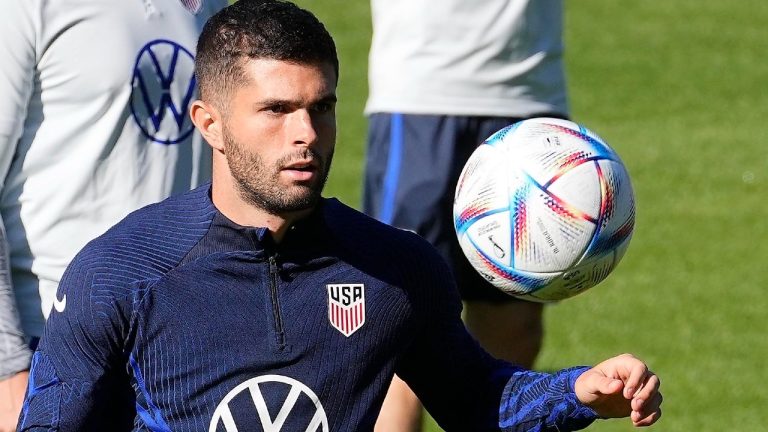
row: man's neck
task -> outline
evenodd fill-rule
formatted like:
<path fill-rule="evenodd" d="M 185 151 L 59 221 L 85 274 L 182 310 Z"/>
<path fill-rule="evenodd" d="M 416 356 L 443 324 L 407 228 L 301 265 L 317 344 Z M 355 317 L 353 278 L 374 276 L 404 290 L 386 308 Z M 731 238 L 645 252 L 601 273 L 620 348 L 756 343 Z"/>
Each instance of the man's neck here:
<path fill-rule="evenodd" d="M 304 210 L 282 214 L 274 214 L 243 199 L 233 185 L 222 185 L 221 182 L 213 181 L 211 195 L 214 206 L 225 216 L 238 225 L 252 227 L 264 227 L 269 230 L 274 241 L 278 243 L 282 240 L 285 234 L 292 225 L 312 212 L 312 208 Z"/>

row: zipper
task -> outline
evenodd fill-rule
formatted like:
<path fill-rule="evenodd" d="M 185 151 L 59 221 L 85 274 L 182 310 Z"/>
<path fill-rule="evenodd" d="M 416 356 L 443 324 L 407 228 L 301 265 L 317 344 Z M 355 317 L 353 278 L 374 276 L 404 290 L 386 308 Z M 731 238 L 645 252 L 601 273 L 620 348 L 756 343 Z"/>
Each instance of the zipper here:
<path fill-rule="evenodd" d="M 269 273 L 270 295 L 276 334 L 276 341 L 279 352 L 286 348 L 284 329 L 280 307 L 278 288 L 279 269 L 277 263 L 277 254 L 273 253 L 269 255 Z"/>

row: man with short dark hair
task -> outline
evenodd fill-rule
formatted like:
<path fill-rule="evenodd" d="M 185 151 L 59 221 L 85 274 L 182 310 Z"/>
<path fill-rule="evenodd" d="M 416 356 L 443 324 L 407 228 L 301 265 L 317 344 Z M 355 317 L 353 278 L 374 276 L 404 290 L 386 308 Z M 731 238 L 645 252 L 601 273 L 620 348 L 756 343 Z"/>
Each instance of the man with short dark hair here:
<path fill-rule="evenodd" d="M 335 112 L 338 63 L 333 40 L 316 17 L 286 1 L 240 0 L 210 19 L 198 44 L 197 73 L 202 98 L 192 104 L 191 118 L 213 149 L 213 184 L 135 212 L 84 249 L 69 268 L 58 291 L 70 298 L 66 311 L 52 314 L 32 366 L 30 390 L 22 414 L 22 430 L 293 431 L 371 431 L 394 372 L 409 383 L 438 422 L 447 430 L 572 430 L 585 427 L 598 417 L 630 417 L 636 425 L 654 424 L 660 414 L 659 378 L 630 354 L 612 358 L 593 368 L 579 366 L 550 375 L 532 372 L 492 358 L 469 336 L 460 319 L 461 304 L 447 266 L 431 246 L 417 235 L 387 226 L 321 194 L 332 161 L 336 135 Z"/>

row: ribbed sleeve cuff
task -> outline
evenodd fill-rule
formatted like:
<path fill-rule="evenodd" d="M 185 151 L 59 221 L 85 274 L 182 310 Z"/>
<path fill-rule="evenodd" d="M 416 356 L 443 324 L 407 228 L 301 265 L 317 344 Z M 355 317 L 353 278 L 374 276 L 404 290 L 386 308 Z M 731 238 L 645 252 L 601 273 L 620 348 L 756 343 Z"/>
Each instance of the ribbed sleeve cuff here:
<path fill-rule="evenodd" d="M 499 424 L 501 429 L 508 432 L 527 431 L 573 431 L 585 428 L 598 418 L 597 414 L 590 408 L 582 404 L 577 398 L 574 391 L 575 380 L 590 367 L 577 367 L 562 370 L 554 374 L 547 374 L 530 371 L 522 371 L 515 373 L 505 388 L 500 411 Z"/>

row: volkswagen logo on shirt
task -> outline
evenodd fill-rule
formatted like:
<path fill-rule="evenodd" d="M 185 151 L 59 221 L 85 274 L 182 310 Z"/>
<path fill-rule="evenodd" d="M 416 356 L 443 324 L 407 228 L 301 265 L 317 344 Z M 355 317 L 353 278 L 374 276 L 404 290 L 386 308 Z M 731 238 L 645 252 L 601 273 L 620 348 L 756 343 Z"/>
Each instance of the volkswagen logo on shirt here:
<path fill-rule="evenodd" d="M 311 389 L 295 379 L 279 375 L 264 375 L 247 381 L 237 386 L 229 392 L 219 404 L 215 410 L 209 426 L 209 432 L 242 432 L 254 430 L 269 432 L 329 432 L 328 419 L 319 399 Z"/>
<path fill-rule="evenodd" d="M 178 143 L 190 136 L 194 128 L 187 114 L 189 106 L 196 92 L 196 82 L 194 74 L 194 56 L 190 51 L 177 43 L 169 40 L 158 39 L 147 43 L 138 53 L 134 67 L 130 105 L 133 118 L 144 135 L 155 142 L 168 145 Z"/>

